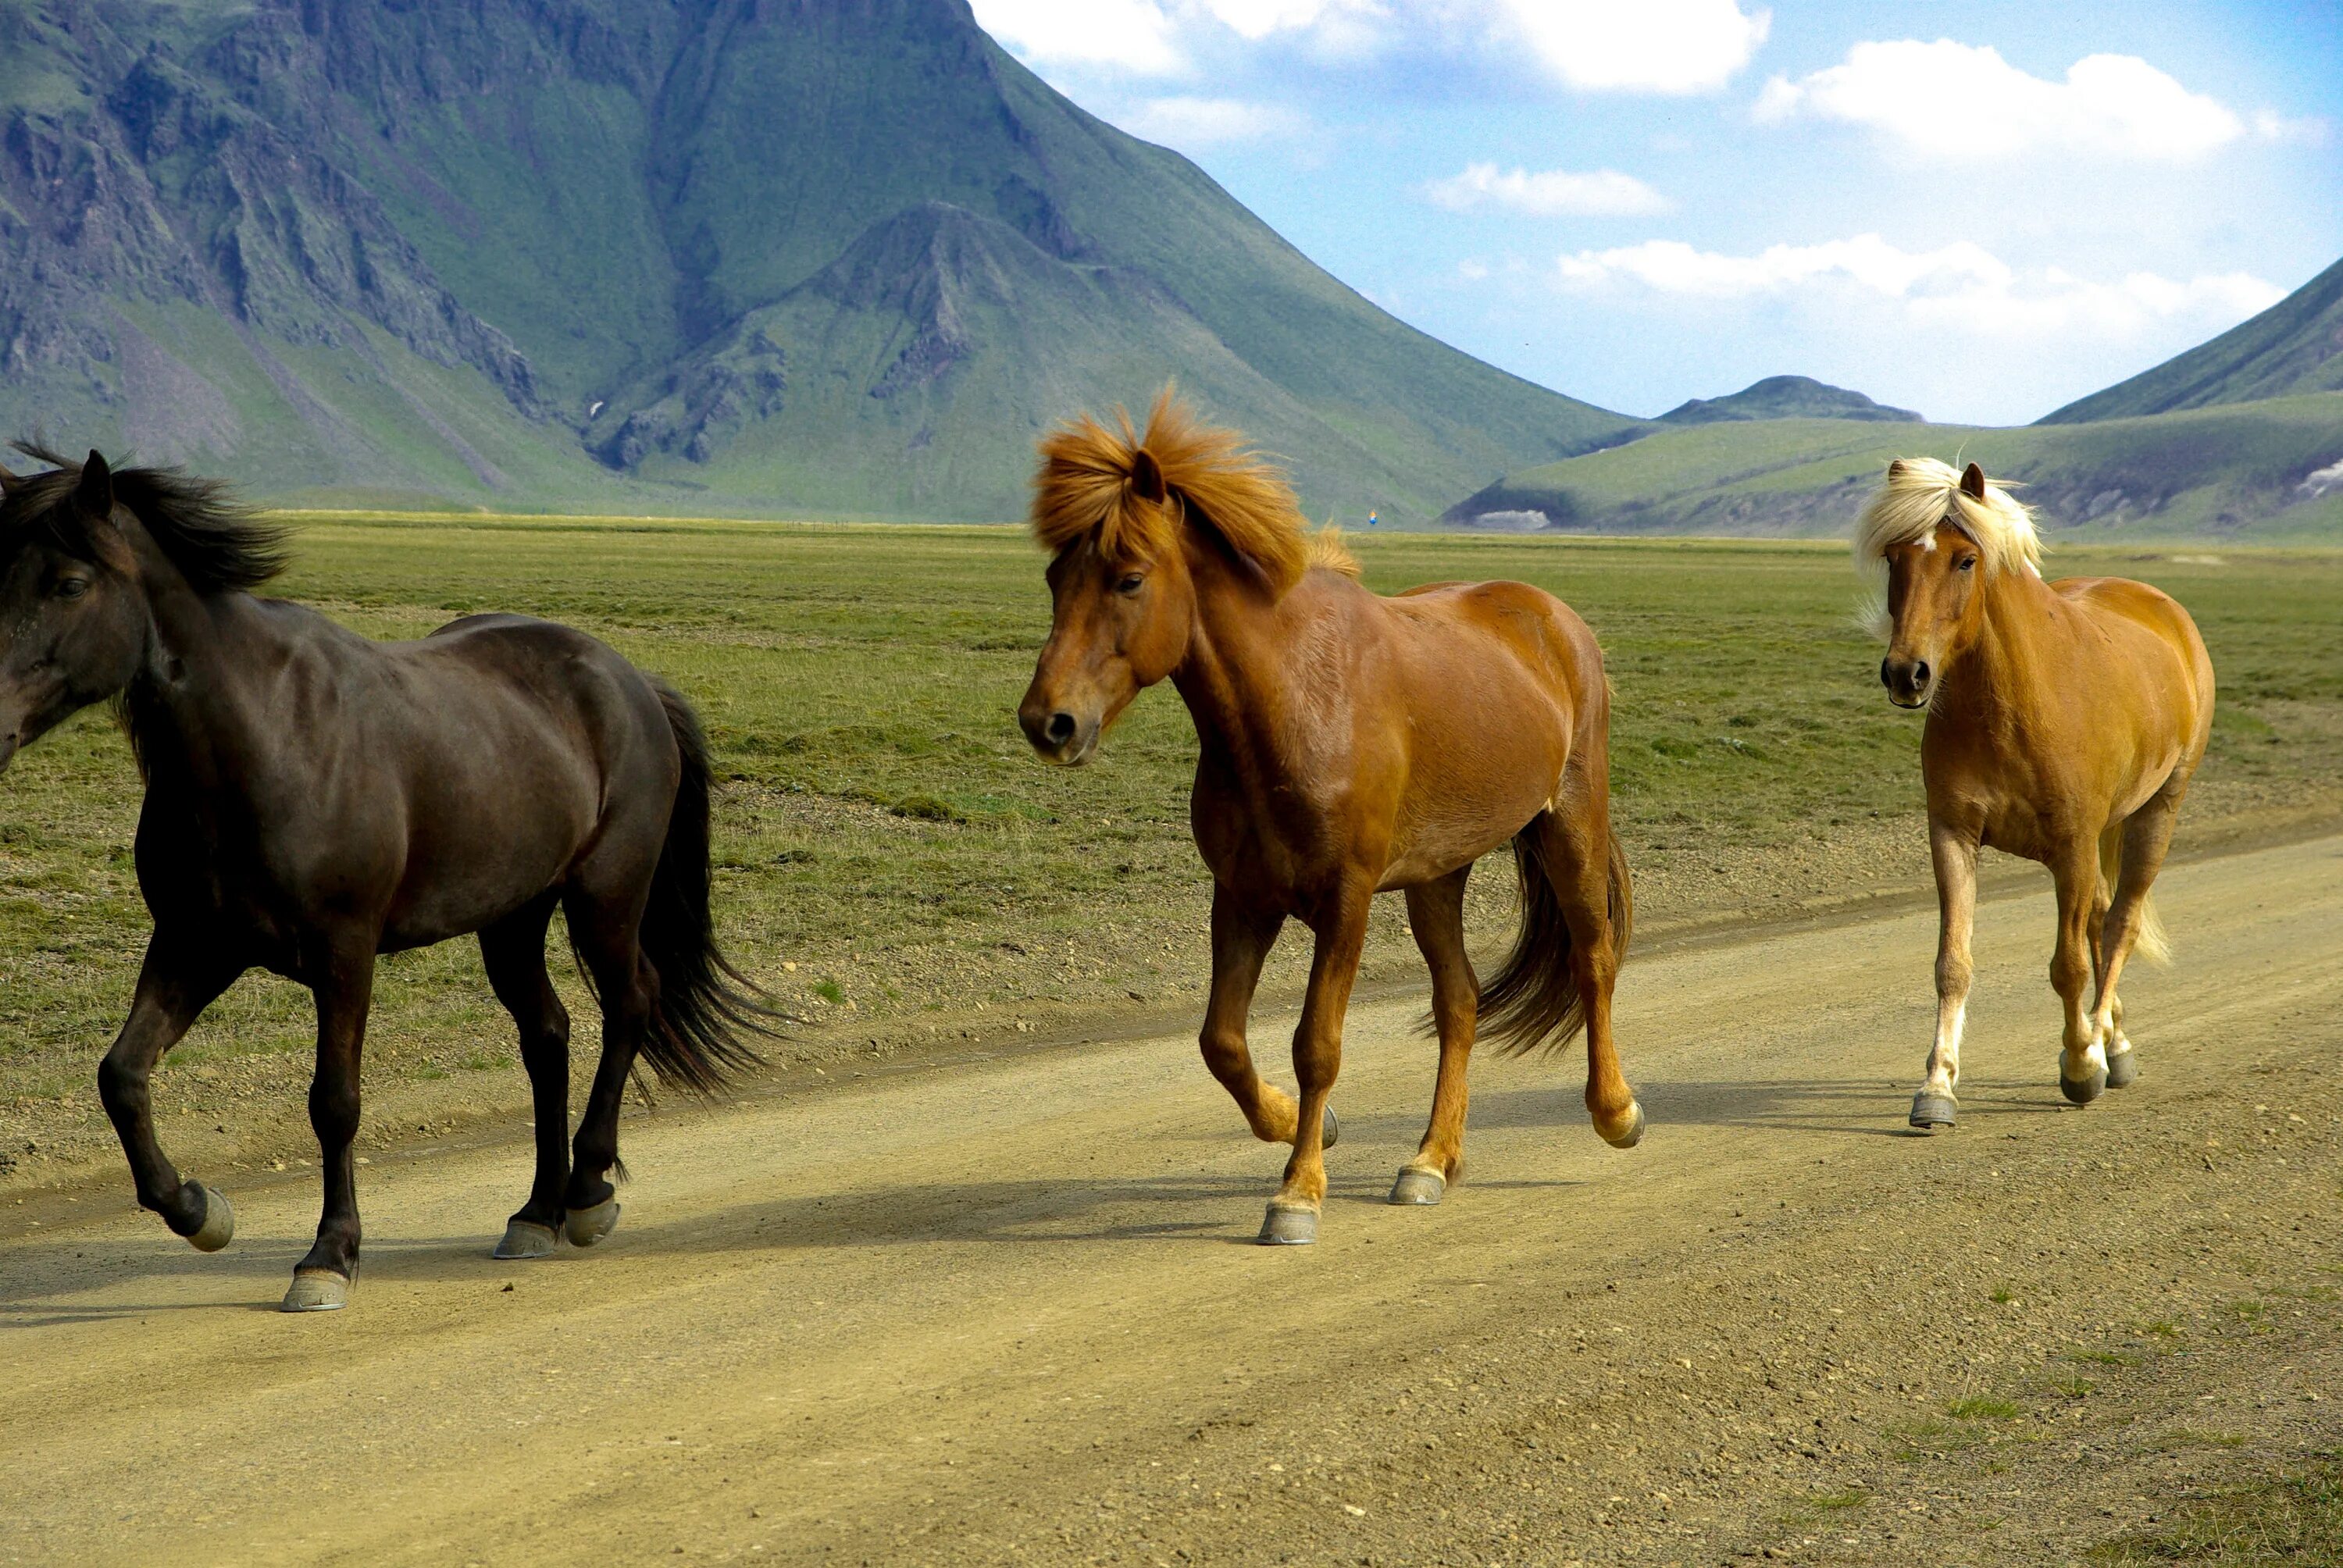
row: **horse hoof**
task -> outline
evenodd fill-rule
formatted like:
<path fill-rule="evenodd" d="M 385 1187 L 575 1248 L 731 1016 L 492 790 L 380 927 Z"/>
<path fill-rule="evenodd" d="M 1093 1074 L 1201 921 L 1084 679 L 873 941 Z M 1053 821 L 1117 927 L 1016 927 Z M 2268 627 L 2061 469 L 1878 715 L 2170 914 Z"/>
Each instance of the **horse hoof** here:
<path fill-rule="evenodd" d="M 1312 1209 L 1287 1206 L 1272 1202 L 1268 1206 L 1258 1241 L 1262 1245 L 1306 1245 L 1314 1243 L 1317 1238 L 1318 1212 Z"/>
<path fill-rule="evenodd" d="M 1332 1107 L 1329 1105 L 1323 1108 L 1322 1119 L 1322 1148 L 1330 1149 L 1335 1146 L 1339 1141 L 1340 1133 L 1339 1122 Z"/>
<path fill-rule="evenodd" d="M 2097 1099 L 2109 1084 L 2111 1076 L 2108 1070 L 2103 1069 L 2094 1072 L 2089 1078 L 2078 1081 L 2066 1078 L 2062 1070 L 2059 1086 L 2066 1099 L 2076 1105 L 2086 1105 Z"/>
<path fill-rule="evenodd" d="M 1390 1204 L 1401 1206 L 1432 1206 L 1442 1202 L 1447 1183 L 1443 1176 L 1436 1171 L 1410 1165 L 1400 1170 L 1388 1199 Z"/>
<path fill-rule="evenodd" d="M 621 1207 L 614 1197 L 588 1209 L 568 1211 L 565 1227 L 568 1237 L 573 1245 L 582 1248 L 592 1246 L 608 1235 L 617 1225 Z"/>
<path fill-rule="evenodd" d="M 2106 1086 L 2110 1089 L 2121 1089 L 2128 1087 L 2137 1081 L 2138 1074 L 2135 1052 L 2129 1049 L 2110 1057 L 2107 1072 Z"/>
<path fill-rule="evenodd" d="M 1916 1095 L 1909 1116 L 1909 1126 L 1928 1132 L 1951 1129 L 1956 1122 L 1956 1101 L 1950 1096 L 1923 1091 Z"/>
<path fill-rule="evenodd" d="M 197 1251 L 216 1252 L 227 1245 L 235 1231 L 234 1211 L 227 1198 L 221 1192 L 197 1183 L 205 1200 L 205 1211 L 202 1224 L 186 1239 Z"/>
<path fill-rule="evenodd" d="M 1645 1113 L 1638 1101 L 1631 1102 L 1631 1116 L 1624 1131 L 1614 1134 L 1597 1124 L 1598 1133 L 1612 1146 L 1622 1150 L 1634 1148 L 1641 1141 L 1647 1125 Z"/>
<path fill-rule="evenodd" d="M 337 1311 L 347 1305 L 352 1282 L 349 1278 L 330 1271 L 319 1269 L 296 1270 L 292 1284 L 282 1301 L 281 1310 L 289 1312 Z"/>
<path fill-rule="evenodd" d="M 493 1251 L 492 1257 L 501 1260 L 532 1259 L 551 1255 L 556 1250 L 559 1235 L 554 1229 L 530 1221 L 516 1219 L 509 1221 L 503 1238 Z"/>

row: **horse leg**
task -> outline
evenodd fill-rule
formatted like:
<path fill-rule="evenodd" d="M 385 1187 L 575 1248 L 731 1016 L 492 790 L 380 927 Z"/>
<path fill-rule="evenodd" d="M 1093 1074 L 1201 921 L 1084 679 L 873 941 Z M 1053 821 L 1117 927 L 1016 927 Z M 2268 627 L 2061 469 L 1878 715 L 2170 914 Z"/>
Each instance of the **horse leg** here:
<path fill-rule="evenodd" d="M 375 962 L 373 933 L 361 941 L 351 940 L 325 957 L 323 976 L 312 986 L 317 1018 L 317 1067 L 309 1094 L 310 1120 L 320 1147 L 324 1197 L 323 1211 L 313 1247 L 297 1265 L 281 1308 L 288 1312 L 337 1310 L 346 1305 L 359 1261 L 360 1223 L 356 1197 L 353 1145 L 360 1117 L 360 1062 Z"/>
<path fill-rule="evenodd" d="M 1211 920 L 1212 972 L 1210 998 L 1199 1044 L 1212 1075 L 1231 1093 L 1258 1140 L 1292 1143 L 1297 1124 L 1295 1102 L 1281 1090 L 1263 1081 L 1255 1070 L 1247 1041 L 1247 1017 L 1263 964 L 1282 927 L 1285 916 L 1274 909 L 1249 903 L 1215 882 Z M 1335 1135 L 1330 1125 L 1326 1142 L 1332 1143 Z"/>
<path fill-rule="evenodd" d="M 1280 1191 L 1270 1202 L 1259 1240 L 1266 1244 L 1314 1243 L 1325 1185 L 1322 1154 L 1325 1142 L 1327 1101 L 1339 1070 L 1344 1015 L 1364 944 L 1373 890 L 1373 881 L 1360 879 L 1343 886 L 1319 910 L 1313 922 L 1316 940 L 1305 1001 L 1293 1042 L 1293 1060 L 1300 1092 L 1293 1147 Z"/>
<path fill-rule="evenodd" d="M 204 1251 L 216 1251 L 226 1244 L 234 1230 L 233 1211 L 225 1196 L 194 1181 L 183 1181 L 160 1146 L 153 1124 L 148 1082 L 155 1064 L 181 1040 L 204 1009 L 236 978 L 236 966 L 192 951 L 157 932 L 148 945 L 129 1016 L 97 1074 L 101 1098 L 130 1165 L 139 1204 L 160 1214 L 173 1231 Z"/>
<path fill-rule="evenodd" d="M 1959 1054 L 1973 971 L 1972 949 L 1978 841 L 1975 836 L 1932 817 L 1930 823 L 1931 852 L 1940 904 L 1940 937 L 1934 975 L 1939 1007 L 1935 1039 L 1926 1064 L 1923 1087 L 1915 1096 L 1908 1124 L 1927 1132 L 1956 1124 Z"/>
<path fill-rule="evenodd" d="M 2107 1056 L 2109 1086 L 2126 1088 L 2138 1076 L 2131 1043 L 2122 1031 L 2122 1005 L 2116 987 L 2146 921 L 2148 893 L 2164 860 L 2177 818 L 2178 804 L 2161 792 L 2127 819 L 2122 828 L 2122 851 L 2116 889 L 2105 918 L 2104 962 L 2100 970 L 2094 1023 Z"/>
<path fill-rule="evenodd" d="M 1470 864 L 1437 880 L 1407 889 L 1406 895 L 1411 929 L 1430 971 L 1433 989 L 1432 1012 L 1441 1048 L 1431 1119 L 1415 1157 L 1402 1168 L 1389 1198 L 1393 1204 L 1436 1204 L 1449 1184 L 1462 1179 L 1468 1099 L 1467 1069 L 1474 1037 L 1479 986 L 1466 951 L 1462 907 L 1471 870 Z"/>
<path fill-rule="evenodd" d="M 1646 1117 L 1623 1072 L 1614 1037 L 1611 1013 L 1619 957 L 1617 928 L 1612 914 L 1611 836 L 1605 802 L 1596 794 L 1594 806 L 1545 811 L 1536 820 L 1541 837 L 1541 859 L 1571 938 L 1570 960 L 1583 1010 L 1587 1043 L 1588 1072 L 1584 1099 L 1597 1133 L 1615 1148 L 1634 1148 L 1644 1133 Z"/>
<path fill-rule="evenodd" d="M 575 950 L 591 976 L 603 1016 L 603 1050 L 575 1139 L 565 1198 L 565 1231 L 574 1245 L 594 1245 L 615 1227 L 620 1210 L 609 1173 L 626 1174 L 618 1154 L 618 1128 L 625 1091 L 656 1007 L 658 976 L 640 949 L 639 931 L 644 891 L 628 900 L 596 900 L 573 896 L 565 904 Z"/>
<path fill-rule="evenodd" d="M 2057 847 L 2051 862 L 2057 903 L 2058 927 L 2049 979 L 2061 1000 L 2065 1018 L 2059 1077 L 2061 1091 L 2072 1103 L 2086 1104 L 2097 1098 L 2107 1083 L 2107 1057 L 2085 1003 L 2086 990 L 2091 979 L 2090 941 L 2091 914 L 2100 874 L 2095 838 L 2077 838 Z"/>
<path fill-rule="evenodd" d="M 512 1217 L 493 1255 L 505 1259 L 544 1257 L 553 1252 L 566 1215 L 564 1195 L 568 1171 L 568 1117 L 569 1018 L 549 978 L 544 958 L 547 930 L 558 895 L 548 892 L 536 902 L 478 933 L 484 965 L 496 995 L 513 1018 L 518 1032 L 519 1052 L 531 1083 L 537 1165 L 528 1200 Z"/>

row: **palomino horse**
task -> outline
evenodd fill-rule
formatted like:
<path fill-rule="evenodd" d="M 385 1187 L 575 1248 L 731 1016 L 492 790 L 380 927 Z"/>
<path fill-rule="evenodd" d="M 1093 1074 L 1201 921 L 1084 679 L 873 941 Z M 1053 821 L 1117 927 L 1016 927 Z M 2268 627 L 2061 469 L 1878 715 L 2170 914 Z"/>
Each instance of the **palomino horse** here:
<path fill-rule="evenodd" d="M 227 1244 L 235 1219 L 224 1195 L 179 1175 L 157 1144 L 149 1101 L 149 1073 L 213 1000 L 248 968 L 262 967 L 308 986 L 316 1000 L 318 1054 L 308 1103 L 325 1171 L 323 1218 L 283 1303 L 288 1312 L 345 1304 L 360 1252 L 352 1148 L 359 1115 L 359 1060 L 377 956 L 478 931 L 490 985 L 517 1022 L 537 1115 L 536 1181 L 496 1255 L 530 1257 L 600 1240 L 616 1222 L 617 1117 L 638 1051 L 666 1079 L 704 1091 L 750 1054 L 739 1038 L 759 1012 L 717 948 L 709 919 L 709 767 L 698 724 L 681 698 L 580 631 L 512 616 L 471 616 L 414 643 L 369 642 L 300 606 L 252 597 L 283 566 L 279 535 L 226 505 L 217 487 L 162 470 L 113 472 L 96 452 L 79 467 L 28 447 L 58 471 L 0 482 L 0 766 L 73 711 L 117 693 L 146 784 L 135 859 L 154 926 L 129 1018 L 100 1070 L 100 1090 L 146 1206 L 205 1251 Z M 544 941 L 557 904 L 604 1014 L 604 1053 L 568 1159 L 568 1019 L 545 968 Z"/>
<path fill-rule="evenodd" d="M 1631 921 L 1627 866 L 1608 819 L 1608 690 L 1597 642 L 1581 618 L 1550 595 L 1519 583 L 1435 584 L 1391 599 L 1370 593 L 1326 536 L 1311 542 L 1291 490 L 1225 432 L 1202 428 L 1165 395 L 1141 438 L 1082 418 L 1043 441 L 1031 519 L 1051 563 L 1053 628 L 1019 713 L 1026 735 L 1046 760 L 1081 764 L 1138 691 L 1169 677 L 1188 706 L 1202 746 L 1191 806 L 1194 838 L 1213 877 L 1212 990 L 1201 1037 L 1204 1059 L 1261 1140 L 1294 1145 L 1259 1239 L 1273 1244 L 1313 1241 L 1325 1184 L 1322 1151 L 1337 1132 L 1327 1102 L 1339 1066 L 1342 1022 L 1376 891 L 1404 888 L 1413 930 L 1431 971 L 1440 1059 L 1430 1126 L 1392 1191 L 1393 1203 L 1434 1204 L 1463 1171 L 1467 1060 L 1478 1024 L 1515 1051 L 1588 1033 L 1587 1104 L 1600 1135 L 1623 1149 L 1640 1140 L 1644 1116 L 1620 1070 L 1611 1034 L 1611 993 Z M 1246 1046 L 1245 1018 L 1266 956 L 1289 915 L 1312 928 L 1316 946 L 1293 1053 L 1300 1102 L 1260 1080 Z M 1526 912 L 1512 955 L 1492 983 L 1479 987 L 1464 947 L 1462 901 L 1473 861 L 1511 839 Z"/>
<path fill-rule="evenodd" d="M 2078 1105 L 2137 1076 L 2116 989 L 2132 951 L 2161 961 L 2167 948 L 2148 897 L 2191 779 L 2206 750 L 2215 700 L 2214 669 L 2192 619 L 2160 590 L 2120 578 L 2042 580 L 2037 540 L 2029 514 L 1972 463 L 1962 474 L 1934 459 L 1896 461 L 1857 528 L 1857 563 L 1886 582 L 1876 626 L 1889 647 L 1879 675 L 1897 706 L 1927 710 L 1921 756 L 1941 914 L 1936 1037 L 1909 1122 L 1928 1131 L 1954 1124 L 1979 846 L 1988 846 L 2045 863 L 2056 881 L 2059 929 L 2049 976 L 2065 1007 L 2060 1089 Z M 2087 1010 L 2084 989 L 2096 974 L 2096 998 Z"/>

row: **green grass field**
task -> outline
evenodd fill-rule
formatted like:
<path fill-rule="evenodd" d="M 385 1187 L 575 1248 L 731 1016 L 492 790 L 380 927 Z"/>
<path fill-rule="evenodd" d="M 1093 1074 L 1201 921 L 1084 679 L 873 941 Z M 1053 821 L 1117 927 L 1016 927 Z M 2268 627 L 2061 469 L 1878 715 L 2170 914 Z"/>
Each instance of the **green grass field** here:
<path fill-rule="evenodd" d="M 2005 428 L 1804 418 L 1712 424 L 1664 431 L 1622 446 L 1509 474 L 1453 513 L 1537 508 L 1564 528 L 1617 534 L 1817 537 L 1841 535 L 1892 457 L 1921 456 L 1979 461 L 1993 476 L 2020 484 L 2019 498 L 2039 509 L 2046 538 L 2076 545 L 2235 538 L 2259 543 L 2334 541 L 2343 522 L 2343 491 L 2302 486 L 2303 477 L 2343 457 L 2343 394 L 2323 392 L 2130 418 Z"/>
<path fill-rule="evenodd" d="M 702 709 L 726 779 L 718 829 L 719 915 L 734 954 L 801 1020 L 782 1058 L 1151 1010 L 1193 1013 L 1202 1003 L 1207 887 L 1185 820 L 1193 732 L 1169 687 L 1142 697 L 1090 769 L 1055 771 L 1031 759 L 1012 718 L 1049 618 L 1040 557 L 1016 530 L 330 516 L 305 518 L 285 591 L 378 637 L 414 636 L 470 610 L 517 608 L 584 626 L 680 686 Z M 1873 676 L 1877 652 L 1850 625 L 1855 585 L 1842 548 L 1811 545 L 1415 537 L 1357 540 L 1370 584 L 1384 590 L 1440 578 L 1523 578 L 1571 600 L 1603 636 L 1615 684 L 1614 808 L 1637 879 L 1640 925 L 1752 912 L 1926 877 L 1915 719 L 1887 707 Z M 128 855 L 140 789 L 125 743 L 105 711 L 90 711 L 17 759 L 0 789 L 0 1153 L 64 1128 L 103 1141 L 91 1074 L 127 1002 L 146 927 Z M 2343 588 L 2343 552 L 2065 552 L 2058 568 L 2144 576 L 2179 595 L 2204 624 L 2224 685 L 2214 751 L 2181 832 L 2343 804 L 2343 668 L 2332 657 Z M 435 1078 L 508 1065 L 513 1045 L 466 942 L 387 962 L 367 1049 L 369 1083 Z M 229 1074 L 236 1062 L 280 1058 L 268 1081 L 290 1081 L 310 1044 L 306 994 L 255 975 L 212 1010 L 169 1070 Z M 1476 879 L 1474 937 L 1486 949 L 1510 937 L 1510 870 Z M 1396 974 L 1413 962 L 1396 900 L 1380 900 L 1370 969 Z M 1293 985 L 1307 945 L 1292 934 L 1268 983 Z"/>

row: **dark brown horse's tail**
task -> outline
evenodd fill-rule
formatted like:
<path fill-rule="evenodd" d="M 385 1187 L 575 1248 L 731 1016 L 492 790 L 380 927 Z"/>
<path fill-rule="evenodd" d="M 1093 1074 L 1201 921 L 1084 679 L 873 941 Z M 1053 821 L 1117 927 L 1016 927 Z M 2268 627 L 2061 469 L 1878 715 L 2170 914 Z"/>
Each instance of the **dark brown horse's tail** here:
<path fill-rule="evenodd" d="M 655 682 L 681 757 L 681 779 L 640 929 L 640 947 L 659 976 L 658 1003 L 641 1051 L 663 1081 L 708 1095 L 719 1089 L 732 1073 L 761 1060 L 742 1037 L 751 1033 L 770 1035 L 777 1013 L 761 1001 L 761 991 L 727 960 L 717 942 L 710 910 L 710 769 L 706 741 L 692 708 L 673 688 Z"/>
<path fill-rule="evenodd" d="M 1503 1054 L 1521 1055 L 1541 1049 L 1558 1052 L 1574 1040 L 1584 1026 L 1584 1005 L 1573 962 L 1574 941 L 1544 860 L 1544 839 L 1547 826 L 1543 815 L 1516 835 L 1513 841 L 1523 908 L 1522 922 L 1513 949 L 1497 975 L 1482 988 L 1478 1000 L 1478 1037 Z M 1632 888 L 1623 846 L 1614 831 L 1608 843 L 1608 901 L 1614 960 L 1624 960 L 1633 924 Z"/>

